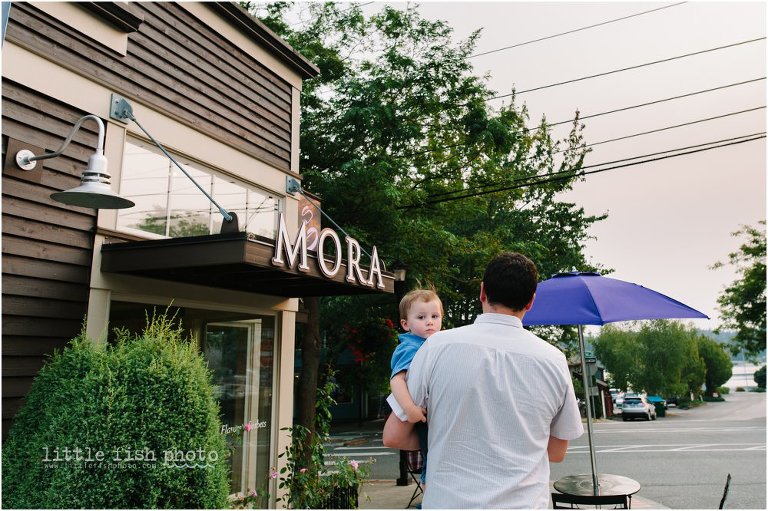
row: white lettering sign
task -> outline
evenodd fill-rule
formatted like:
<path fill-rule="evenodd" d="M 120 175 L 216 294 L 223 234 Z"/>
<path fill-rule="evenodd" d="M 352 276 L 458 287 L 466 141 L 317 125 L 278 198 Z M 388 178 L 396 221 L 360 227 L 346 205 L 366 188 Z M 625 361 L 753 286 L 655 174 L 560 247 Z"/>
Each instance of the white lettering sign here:
<path fill-rule="evenodd" d="M 272 259 L 272 264 L 278 266 L 284 266 L 283 251 L 288 258 L 288 264 L 289 268 L 293 267 L 300 251 L 301 259 L 298 270 L 304 272 L 309 271 L 309 267 L 307 263 L 307 246 L 306 223 L 302 223 L 302 225 L 297 236 L 296 245 L 292 247 L 287 231 L 283 215 L 279 214 L 279 233 L 274 255 Z"/>
<path fill-rule="evenodd" d="M 299 259 L 298 271 L 309 272 L 308 258 L 307 223 L 303 223 L 297 234 L 295 244 L 291 243 L 285 223 L 284 216 L 279 214 L 279 231 L 274 253 L 271 263 L 275 266 L 285 266 L 287 258 L 287 267 L 292 269 Z M 380 261 L 376 247 L 372 248 L 371 262 L 367 279 L 364 275 L 364 270 L 360 268 L 361 249 L 358 241 L 350 237 L 345 237 L 347 248 L 346 253 L 347 259 L 346 263 L 347 269 L 345 280 L 369 287 L 375 286 L 379 289 L 385 289 Z M 321 231 L 317 241 L 317 255 L 318 267 L 323 276 L 331 279 L 336 277 L 341 267 L 343 254 L 340 238 L 335 231 L 330 228 L 326 228 Z M 336 253 L 331 268 L 325 258 L 325 243 L 330 238 Z"/>
<path fill-rule="evenodd" d="M 340 268 L 342 257 L 341 242 L 336 232 L 329 228 L 326 228 L 321 231 L 318 244 L 318 262 L 321 272 L 328 278 L 332 278 L 336 276 Z M 334 242 L 336 258 L 332 269 L 327 269 L 325 258 L 325 240 L 330 237 Z"/>

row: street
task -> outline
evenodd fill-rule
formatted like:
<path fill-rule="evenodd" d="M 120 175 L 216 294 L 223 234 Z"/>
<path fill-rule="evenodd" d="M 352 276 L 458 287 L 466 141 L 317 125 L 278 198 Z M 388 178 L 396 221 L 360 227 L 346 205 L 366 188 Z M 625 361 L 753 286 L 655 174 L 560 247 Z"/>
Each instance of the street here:
<path fill-rule="evenodd" d="M 718 507 L 728 472 L 732 475 L 726 509 L 766 509 L 766 401 L 764 393 L 739 392 L 726 395 L 727 402 L 711 403 L 689 410 L 680 410 L 670 406 L 666 417 L 653 421 L 599 421 L 594 424 L 597 472 L 623 475 L 639 481 L 642 486 L 638 495 L 673 509 L 714 509 Z M 371 458 L 377 460 L 372 465 L 372 479 L 396 479 L 399 473 L 397 451 L 383 447 L 381 441 L 382 420 L 360 427 L 334 432 L 329 449 L 330 458 L 342 456 L 361 461 Z M 564 476 L 591 472 L 586 431 L 583 436 L 570 444 L 564 463 L 551 465 L 551 481 Z"/>

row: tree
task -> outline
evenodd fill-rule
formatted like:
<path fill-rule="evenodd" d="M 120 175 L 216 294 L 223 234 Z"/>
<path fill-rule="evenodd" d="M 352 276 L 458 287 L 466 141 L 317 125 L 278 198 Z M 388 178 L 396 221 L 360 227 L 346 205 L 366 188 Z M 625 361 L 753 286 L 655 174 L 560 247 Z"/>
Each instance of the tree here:
<path fill-rule="evenodd" d="M 699 358 L 695 343 L 689 331 L 681 323 L 665 320 L 656 320 L 648 322 L 644 322 L 637 336 L 637 340 L 640 347 L 641 369 L 638 373 L 636 383 L 638 387 L 644 389 L 651 394 L 681 394 L 687 389 L 684 383 L 683 370 L 690 359 L 696 360 Z"/>
<path fill-rule="evenodd" d="M 650 394 L 673 395 L 681 395 L 689 391 L 697 393 L 705 379 L 705 364 L 699 353 L 696 332 L 677 322 L 664 320 L 657 320 L 648 322 L 636 323 L 637 331 L 623 330 L 613 325 L 604 326 L 599 337 L 594 341 L 596 356 L 603 362 L 610 373 L 613 386 L 626 390 L 630 386 L 636 390 L 644 390 Z"/>
<path fill-rule="evenodd" d="M 265 23 L 321 69 L 320 77 L 306 81 L 302 91 L 301 148 L 302 187 L 321 197 L 323 209 L 364 246 L 375 245 L 389 267 L 399 262 L 408 264 L 408 287 L 432 283 L 443 299 L 446 312 L 445 327 L 469 323 L 479 311 L 479 284 L 486 261 L 501 250 L 518 250 L 529 255 L 545 275 L 575 266 L 590 270 L 583 255 L 588 227 L 602 217 L 586 216 L 582 208 L 556 199 L 557 194 L 571 188 L 587 151 L 577 117 L 567 140 L 553 141 L 544 119 L 538 127 L 528 127 L 527 110 L 512 103 L 495 110 L 485 100 L 494 94 L 473 71 L 469 60 L 479 33 L 458 44 L 451 39 L 452 30 L 444 22 L 423 20 L 414 6 L 400 10 L 387 6 L 366 20 L 357 6 L 342 10 L 332 3 L 303 5 L 306 22 L 290 25 L 284 21 L 291 4 L 278 3 L 261 6 L 248 5 Z M 319 301 L 319 317 L 310 313 L 310 321 L 321 321 L 330 343 L 346 343 L 338 327 L 343 318 L 379 310 L 377 316 L 394 319 L 391 296 L 325 298 Z M 301 381 L 299 422 L 311 428 L 312 370 L 320 360 L 314 348 L 320 329 L 308 324 L 313 342 L 304 341 L 303 366 L 309 375 Z M 342 309 L 344 317 L 330 314 Z"/>
<path fill-rule="evenodd" d="M 746 241 L 740 246 L 739 251 L 730 253 L 728 263 L 736 267 L 741 278 L 727 287 L 718 298 L 723 324 L 719 329 L 732 329 L 737 332 L 731 343 L 731 352 L 735 355 L 742 352 L 753 359 L 766 348 L 766 250 L 765 221 L 759 221 L 757 227 L 744 226 L 732 234 L 736 236 L 746 236 Z M 712 268 L 718 268 L 725 265 L 719 261 Z"/>
<path fill-rule="evenodd" d="M 706 366 L 705 389 L 706 395 L 711 396 L 716 392 L 718 387 L 728 381 L 732 375 L 732 363 L 730 358 L 721 344 L 703 335 L 699 335 L 697 338 L 699 352 Z"/>
<path fill-rule="evenodd" d="M 635 332 L 625 331 L 613 325 L 605 325 L 600 334 L 593 342 L 596 357 L 603 363 L 610 374 L 610 383 L 612 387 L 626 391 L 636 379 L 638 368 L 639 352 Z"/>

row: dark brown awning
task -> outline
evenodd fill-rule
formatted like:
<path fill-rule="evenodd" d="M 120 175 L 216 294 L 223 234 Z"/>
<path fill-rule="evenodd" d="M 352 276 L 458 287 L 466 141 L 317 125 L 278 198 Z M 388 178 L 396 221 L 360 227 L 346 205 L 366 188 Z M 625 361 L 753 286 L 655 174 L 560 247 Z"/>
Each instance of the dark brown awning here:
<path fill-rule="evenodd" d="M 319 271 L 316 254 L 309 252 L 309 272 L 277 267 L 270 262 L 274 254 L 274 242 L 243 232 L 179 238 L 108 243 L 102 246 L 101 271 L 263 294 L 290 297 L 346 295 L 378 293 L 394 293 L 394 275 L 389 272 L 382 272 L 384 290 L 345 281 L 346 267 L 344 263 L 336 276 L 332 279 L 326 277 Z M 367 269 L 362 272 L 367 277 Z"/>

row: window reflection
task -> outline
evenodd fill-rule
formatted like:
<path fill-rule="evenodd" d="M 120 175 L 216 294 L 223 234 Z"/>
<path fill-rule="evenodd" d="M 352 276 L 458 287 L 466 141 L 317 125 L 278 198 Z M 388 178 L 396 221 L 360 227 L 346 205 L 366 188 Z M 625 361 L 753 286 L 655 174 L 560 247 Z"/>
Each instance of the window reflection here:
<path fill-rule="evenodd" d="M 223 219 L 219 211 L 195 185 L 166 157 L 149 144 L 136 140 L 126 141 L 120 187 L 120 194 L 136 203 L 135 207 L 118 211 L 117 227 L 126 230 L 136 230 L 168 237 L 201 236 L 220 232 Z M 227 210 L 238 215 L 240 229 L 271 239 L 275 238 L 280 201 L 268 193 L 200 165 L 187 162 L 175 155 L 177 160 L 196 181 Z"/>

